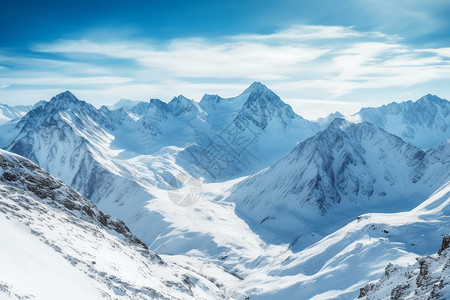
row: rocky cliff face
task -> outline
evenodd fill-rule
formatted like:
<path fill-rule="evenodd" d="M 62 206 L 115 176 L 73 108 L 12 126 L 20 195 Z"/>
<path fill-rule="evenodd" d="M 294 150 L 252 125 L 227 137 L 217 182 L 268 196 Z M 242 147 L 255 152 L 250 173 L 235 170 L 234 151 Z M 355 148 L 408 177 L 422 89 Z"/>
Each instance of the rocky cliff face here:
<path fill-rule="evenodd" d="M 402 267 L 390 264 L 386 267 L 385 272 L 382 278 L 376 282 L 368 284 L 361 289 L 358 299 L 374 300 L 383 299 L 448 299 L 450 296 L 450 236 L 446 235 L 442 241 L 442 245 L 437 254 L 425 256 L 417 258 L 417 262 L 413 265 Z"/>

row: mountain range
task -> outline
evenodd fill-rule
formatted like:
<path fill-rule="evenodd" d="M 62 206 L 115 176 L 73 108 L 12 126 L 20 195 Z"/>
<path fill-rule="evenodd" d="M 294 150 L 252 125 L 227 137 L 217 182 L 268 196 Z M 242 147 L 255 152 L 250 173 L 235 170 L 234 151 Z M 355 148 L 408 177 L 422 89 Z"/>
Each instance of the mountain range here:
<path fill-rule="evenodd" d="M 382 211 L 412 208 L 446 182 L 450 175 L 447 162 L 450 151 L 448 140 L 426 152 L 370 123 L 351 123 L 343 119 L 334 119 L 326 129 L 301 143 L 274 165 L 242 181 L 233 187 L 229 200 L 236 203 L 236 210 L 253 223 L 269 228 L 279 236 L 292 238 L 299 234 L 317 230 L 324 227 L 324 215 L 327 220 L 326 225 L 333 224 L 335 220 L 355 219 L 360 213 Z"/>
<path fill-rule="evenodd" d="M 4 104 L 0 104 L 0 124 L 3 124 L 12 121 L 17 120 L 21 118 L 30 111 L 35 108 L 36 108 L 44 103 L 44 101 L 40 101 L 34 105 L 23 105 L 11 106 Z"/>
<path fill-rule="evenodd" d="M 237 97 L 228 98 L 207 94 L 198 102 L 179 95 L 167 103 L 157 99 L 146 102 L 123 100 L 111 107 L 96 108 L 67 91 L 37 105 L 22 116 L 14 117 L 0 126 L 0 147 L 6 150 L 1 152 L 4 195 L 0 201 L 5 227 L 23 240 L 32 239 L 22 232 L 43 228 L 33 241 L 57 249 L 58 259 L 69 261 L 68 271 L 82 284 L 89 284 L 112 297 L 173 298 L 300 299 L 351 299 L 357 297 L 362 287 L 381 277 L 387 263 L 410 264 L 416 256 L 433 253 L 448 230 L 448 184 L 450 176 L 449 117 L 450 101 L 429 94 L 416 101 L 393 103 L 377 108 L 364 108 L 349 117 L 336 113 L 316 121 L 309 121 L 298 115 L 272 91 L 256 81 Z M 88 265 L 99 250 L 114 247 L 118 236 L 121 242 L 116 261 L 125 262 L 124 256 L 136 258 L 129 268 L 139 268 L 134 278 L 128 278 L 122 263 L 106 262 L 106 271 Z M 36 290 L 23 288 L 18 279 L 5 276 L 4 293 L 45 297 Z M 36 186 L 29 183 L 25 173 L 46 183 L 35 194 Z M 59 224 L 61 236 L 73 237 L 64 239 L 53 237 L 51 228 Z M 157 286 L 142 283 L 139 278 L 152 278 Z M 51 211 L 51 217 L 40 219 L 38 214 L 45 210 Z M 64 199 L 71 199 L 75 209 L 67 209 Z M 16 195 L 16 190 L 24 190 L 25 199 Z M 10 255 L 18 249 L 4 247 Z M 15 216 L 12 206 L 21 208 Z"/>

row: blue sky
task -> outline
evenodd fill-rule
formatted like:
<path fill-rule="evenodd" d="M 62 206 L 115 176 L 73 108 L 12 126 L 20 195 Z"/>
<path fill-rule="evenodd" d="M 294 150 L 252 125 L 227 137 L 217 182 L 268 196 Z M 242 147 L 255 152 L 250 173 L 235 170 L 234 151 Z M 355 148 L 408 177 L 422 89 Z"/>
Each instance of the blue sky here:
<path fill-rule="evenodd" d="M 42 99 L 50 99 L 54 94 L 69 89 L 79 97 L 97 106 L 114 103 L 121 98 L 144 100 L 160 98 L 166 102 L 179 93 L 199 101 L 205 92 L 227 97 L 237 95 L 254 81 L 261 81 L 292 105 L 296 112 L 307 118 L 314 118 L 338 110 L 348 114 L 363 106 L 376 106 L 392 101 L 415 99 L 430 92 L 448 99 L 450 89 L 450 1 L 427 1 L 213 1 L 0 1 L 0 103 L 13 104 L 30 104 Z"/>

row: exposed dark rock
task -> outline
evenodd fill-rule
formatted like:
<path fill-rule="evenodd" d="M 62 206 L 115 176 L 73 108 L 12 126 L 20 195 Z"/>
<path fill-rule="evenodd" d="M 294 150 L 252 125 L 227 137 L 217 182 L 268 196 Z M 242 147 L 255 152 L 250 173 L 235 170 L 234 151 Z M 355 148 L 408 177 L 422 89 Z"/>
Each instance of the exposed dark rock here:
<path fill-rule="evenodd" d="M 450 235 L 448 235 L 444 237 L 442 243 L 440 250 L 439 249 L 438 253 L 440 256 L 442 252 L 447 249 L 450 248 Z"/>

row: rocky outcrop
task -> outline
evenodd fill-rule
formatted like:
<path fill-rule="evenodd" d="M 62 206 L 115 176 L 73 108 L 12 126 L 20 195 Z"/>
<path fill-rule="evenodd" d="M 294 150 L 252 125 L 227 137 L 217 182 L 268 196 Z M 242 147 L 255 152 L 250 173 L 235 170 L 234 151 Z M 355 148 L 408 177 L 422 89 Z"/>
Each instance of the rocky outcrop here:
<path fill-rule="evenodd" d="M 358 299 L 364 299 L 368 300 L 383 299 L 448 299 L 450 296 L 450 235 L 443 237 L 442 245 L 437 254 L 417 258 L 417 262 L 413 265 L 402 267 L 390 264 L 386 267 L 384 275 L 379 281 L 371 283 L 361 288 Z"/>

